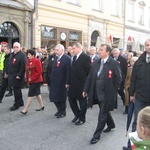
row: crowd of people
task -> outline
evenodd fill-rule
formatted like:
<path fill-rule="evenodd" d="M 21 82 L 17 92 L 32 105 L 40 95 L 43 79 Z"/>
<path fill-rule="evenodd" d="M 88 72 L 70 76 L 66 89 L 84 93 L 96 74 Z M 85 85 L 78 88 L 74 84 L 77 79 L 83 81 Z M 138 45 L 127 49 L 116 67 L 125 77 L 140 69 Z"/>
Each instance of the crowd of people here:
<path fill-rule="evenodd" d="M 0 102 L 1 104 L 6 91 L 7 90 L 10 92 L 5 96 L 10 96 L 14 95 L 14 104 L 10 107 L 10 111 L 18 110 L 20 107 L 24 106 L 20 114 L 25 115 L 28 113 L 29 107 L 32 102 L 33 97 L 36 96 L 40 107 L 35 110 L 38 111 L 43 111 L 45 107 L 42 98 L 40 89 L 42 84 L 46 84 L 48 88 L 50 101 L 53 102 L 57 110 L 55 114 L 56 118 L 62 118 L 66 116 L 66 105 L 67 97 L 74 116 L 71 122 L 77 125 L 83 125 L 86 121 L 86 114 L 87 108 L 91 107 L 95 104 L 99 105 L 100 110 L 99 111 L 97 127 L 90 142 L 92 144 L 97 143 L 100 139 L 102 132 L 109 132 L 115 128 L 115 122 L 110 112 L 117 108 L 118 94 L 120 95 L 125 109 L 122 114 L 128 114 L 128 108 L 130 101 L 134 101 L 135 106 L 134 111 L 134 119 L 132 127 L 132 132 L 136 131 L 137 119 L 138 121 L 138 125 L 137 130 L 143 140 L 145 140 L 140 132 L 140 126 L 145 126 L 145 121 L 144 124 L 139 123 L 145 110 L 138 115 L 139 111 L 148 106 L 150 106 L 150 51 L 150 38 L 145 43 L 145 52 L 138 51 L 136 56 L 132 51 L 126 51 L 116 48 L 112 49 L 110 45 L 106 44 L 102 44 L 98 50 L 95 46 L 91 46 L 89 51 L 86 53 L 79 42 L 74 43 L 66 49 L 62 44 L 58 44 L 54 47 L 50 49 L 40 48 L 35 48 L 28 50 L 26 48 L 22 48 L 19 42 L 14 42 L 12 50 L 9 46 L 7 42 L 1 42 L 0 49 Z M 27 100 L 25 106 L 24 103 L 22 95 L 22 86 L 27 86 L 29 87 Z M 128 141 L 128 146 L 123 148 L 123 150 L 130 150 L 132 145 Z M 107 127 L 105 130 L 104 128 L 107 123 Z M 150 135 L 150 132 L 146 133 Z"/>

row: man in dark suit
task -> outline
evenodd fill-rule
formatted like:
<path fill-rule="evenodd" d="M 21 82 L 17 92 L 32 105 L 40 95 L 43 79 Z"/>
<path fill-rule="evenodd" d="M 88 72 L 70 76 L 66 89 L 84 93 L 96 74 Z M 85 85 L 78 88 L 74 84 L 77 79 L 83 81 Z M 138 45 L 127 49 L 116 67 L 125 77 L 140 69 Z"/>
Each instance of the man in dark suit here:
<path fill-rule="evenodd" d="M 125 104 L 125 100 L 124 87 L 125 80 L 127 72 L 127 62 L 125 58 L 120 55 L 120 50 L 118 48 L 114 48 L 112 51 L 113 58 L 119 63 L 121 70 L 122 77 L 122 81 L 120 87 L 118 91 L 119 96 L 120 95 L 123 102 L 123 104 Z"/>
<path fill-rule="evenodd" d="M 68 55 L 64 54 L 64 46 L 61 44 L 57 44 L 55 48 L 54 50 L 55 50 L 56 57 L 54 58 L 54 62 L 52 63 L 52 67 L 50 77 L 50 93 L 49 97 L 51 102 L 55 102 L 54 103 L 57 109 L 57 113 L 56 111 L 55 116 L 58 118 L 62 118 L 66 116 L 66 107 L 67 91 L 68 87 L 69 89 L 70 82 L 71 64 L 71 59 Z"/>
<path fill-rule="evenodd" d="M 92 107 L 96 102 L 99 106 L 100 110 L 98 118 L 98 122 L 97 127 L 90 142 L 92 144 L 94 144 L 98 142 L 100 138 L 100 136 L 104 128 L 106 123 L 107 123 L 108 127 L 104 130 L 104 132 L 108 132 L 113 128 L 115 128 L 115 124 L 112 117 L 110 113 L 114 108 L 115 98 L 119 87 L 121 82 L 121 72 L 120 68 L 118 64 L 115 60 L 110 57 L 111 50 L 110 46 L 106 44 L 102 44 L 99 51 L 100 59 L 95 61 L 87 78 L 82 95 L 85 99 L 88 95 L 88 107 Z"/>
<path fill-rule="evenodd" d="M 14 105 L 11 107 L 10 108 L 11 112 L 12 111 L 19 109 L 20 106 L 24 106 L 24 101 L 23 101 L 21 88 L 24 81 L 25 68 L 26 62 L 27 59 L 25 54 L 21 51 L 21 48 L 20 43 L 16 42 L 13 44 L 13 48 L 14 52 L 13 51 L 12 56 L 10 60 L 8 71 L 8 83 L 10 87 L 13 87 L 14 91 L 14 95 L 15 101 Z"/>
<path fill-rule="evenodd" d="M 77 125 L 82 125 L 86 120 L 87 100 L 87 99 L 82 96 L 82 93 L 85 82 L 91 67 L 91 64 L 90 57 L 87 55 L 82 51 L 82 47 L 80 43 L 76 42 L 72 44 L 72 50 L 75 55 L 73 59 L 71 71 L 71 82 L 69 90 L 69 100 L 71 108 L 75 116 L 75 118 L 71 121 L 73 122 Z M 77 102 L 79 102 L 80 107 L 79 107 Z"/>

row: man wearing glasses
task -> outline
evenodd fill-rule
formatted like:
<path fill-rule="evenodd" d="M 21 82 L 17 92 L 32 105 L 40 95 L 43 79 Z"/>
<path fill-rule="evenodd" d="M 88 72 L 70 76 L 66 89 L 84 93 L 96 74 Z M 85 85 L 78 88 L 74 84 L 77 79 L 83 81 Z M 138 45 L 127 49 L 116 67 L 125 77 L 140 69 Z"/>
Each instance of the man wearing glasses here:
<path fill-rule="evenodd" d="M 12 86 L 14 90 L 14 95 L 15 101 L 13 106 L 11 108 L 10 106 L 10 111 L 13 111 L 19 109 L 19 107 L 24 106 L 24 102 L 23 101 L 21 87 L 23 83 L 24 79 L 25 70 L 26 60 L 26 56 L 21 50 L 21 48 L 20 43 L 16 42 L 13 45 L 13 51 L 12 56 L 10 60 L 8 72 L 8 78 L 9 86 Z"/>

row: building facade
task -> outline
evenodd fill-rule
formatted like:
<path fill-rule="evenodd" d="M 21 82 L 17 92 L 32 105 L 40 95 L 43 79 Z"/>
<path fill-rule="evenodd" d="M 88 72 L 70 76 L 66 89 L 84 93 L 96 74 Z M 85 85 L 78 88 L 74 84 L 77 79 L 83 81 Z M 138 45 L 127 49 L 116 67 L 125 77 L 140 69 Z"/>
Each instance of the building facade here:
<path fill-rule="evenodd" d="M 65 47 L 69 46 L 73 42 L 78 41 L 82 44 L 84 49 L 88 50 L 91 45 L 98 48 L 101 43 L 108 43 L 116 47 L 119 42 L 119 40 L 123 38 L 123 30 L 124 30 L 123 26 L 124 22 L 123 9 L 123 0 L 117 0 L 115 4 L 111 2 L 111 3 L 106 0 L 89 0 L 88 2 L 83 0 L 51 0 L 51 3 L 49 3 L 49 0 L 39 0 L 38 7 L 38 13 L 36 22 L 35 39 L 35 46 L 50 47 L 59 43 L 63 44 Z M 113 12 L 110 12 L 111 8 Z M 112 9 L 112 4 L 114 7 Z M 118 2 L 119 1 L 119 5 Z"/>
<path fill-rule="evenodd" d="M 31 39 L 32 23 L 31 25 L 33 7 L 28 1 L 10 0 L 5 1 L 1 0 L 0 1 L 0 42 L 3 41 L 4 41 L 8 42 L 11 47 L 14 42 L 20 42 L 22 46 L 26 47 L 30 47 L 32 42 Z"/>
<path fill-rule="evenodd" d="M 150 39 L 150 4 L 149 0 L 126 0 L 126 5 L 125 5 L 126 10 L 125 25 L 125 46 L 128 50 L 135 51 L 139 51 L 139 50 L 143 51 L 144 49 L 144 44 L 146 40 L 146 39 Z"/>

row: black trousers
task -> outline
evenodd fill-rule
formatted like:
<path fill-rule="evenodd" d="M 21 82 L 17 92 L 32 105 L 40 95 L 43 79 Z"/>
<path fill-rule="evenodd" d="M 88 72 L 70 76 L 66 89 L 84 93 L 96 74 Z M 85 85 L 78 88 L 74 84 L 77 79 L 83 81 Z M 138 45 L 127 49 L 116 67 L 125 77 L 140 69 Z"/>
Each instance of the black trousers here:
<path fill-rule="evenodd" d="M 22 94 L 21 87 L 13 87 L 14 91 L 14 95 L 15 101 L 14 106 L 18 108 L 21 106 L 19 105 L 24 105 L 24 100 L 23 102 Z"/>
<path fill-rule="evenodd" d="M 111 112 L 106 111 L 105 108 L 105 102 L 101 101 L 102 102 L 98 102 L 100 110 L 99 112 L 98 121 L 97 127 L 94 133 L 93 137 L 98 138 L 99 138 L 106 124 L 108 124 L 106 125 L 110 128 L 114 128 L 115 126 L 114 120 L 113 119 L 110 113 Z"/>
<path fill-rule="evenodd" d="M 2 81 L 2 85 L 0 91 L 0 100 L 1 102 L 3 98 L 7 88 L 8 84 L 8 78 L 3 78 Z"/>
<path fill-rule="evenodd" d="M 124 86 L 124 81 L 122 81 L 120 87 L 119 91 L 118 89 L 118 94 L 119 94 L 122 100 L 123 104 L 125 104 L 125 99 Z"/>
<path fill-rule="evenodd" d="M 64 102 L 54 102 L 55 105 L 57 109 L 60 114 L 66 114 L 66 101 L 62 101 Z"/>
<path fill-rule="evenodd" d="M 86 120 L 86 116 L 87 106 L 87 99 L 82 99 L 78 100 L 73 98 L 69 98 L 69 100 L 70 106 L 75 116 L 75 117 L 79 117 L 79 120 L 84 121 Z"/>

